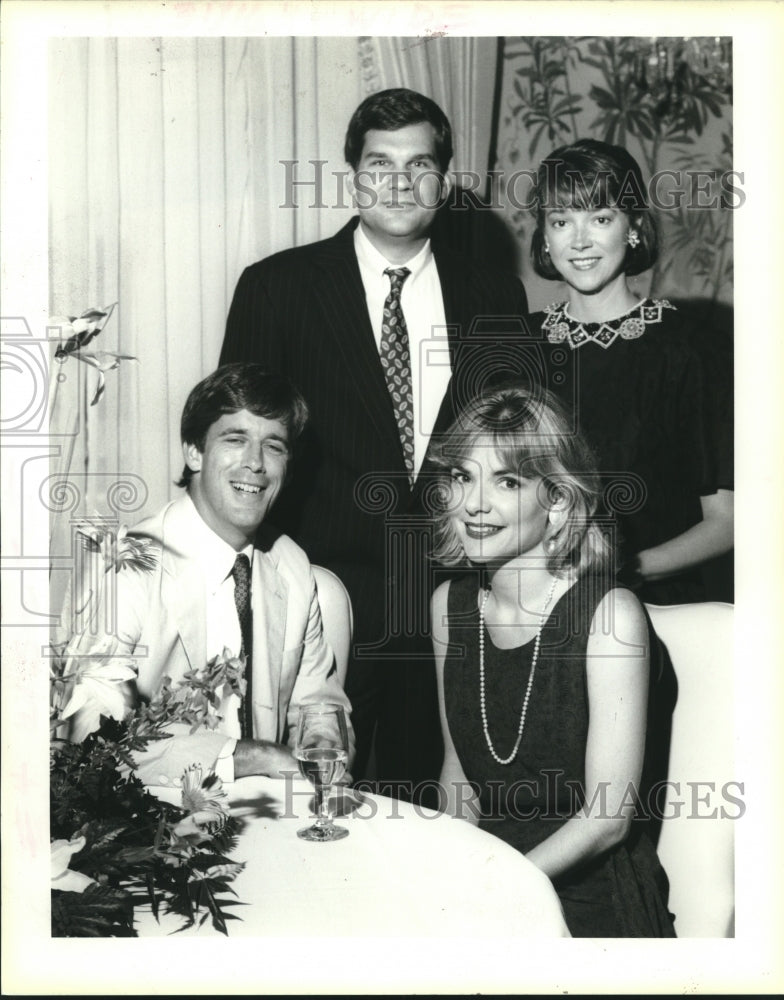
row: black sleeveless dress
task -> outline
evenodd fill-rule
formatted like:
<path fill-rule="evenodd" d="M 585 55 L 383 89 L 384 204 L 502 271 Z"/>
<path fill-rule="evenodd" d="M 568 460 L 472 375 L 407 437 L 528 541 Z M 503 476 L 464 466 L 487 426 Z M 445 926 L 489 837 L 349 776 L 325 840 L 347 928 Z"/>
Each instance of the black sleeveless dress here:
<path fill-rule="evenodd" d="M 522 741 L 515 761 L 501 766 L 490 754 L 482 727 L 479 696 L 478 575 L 474 573 L 451 582 L 448 599 L 449 649 L 444 668 L 445 708 L 450 733 L 466 778 L 478 788 L 482 815 L 479 826 L 525 853 L 552 834 L 582 805 L 585 779 L 585 754 L 589 715 L 586 680 L 586 654 L 588 633 L 597 605 L 613 584 L 588 575 L 582 578 L 556 602 L 542 630 L 541 644 Z M 626 840 L 607 853 L 568 872 L 554 882 L 571 934 L 576 937 L 675 937 L 672 920 L 667 908 L 668 882 L 651 840 L 651 827 L 643 807 Z M 497 649 L 485 631 L 485 683 L 488 729 L 498 756 L 507 757 L 515 743 L 524 693 L 530 672 L 534 641 L 508 650 Z M 652 686 L 661 679 L 664 661 L 657 654 L 662 649 L 650 625 Z M 655 766 L 644 773 L 640 798 L 643 803 L 654 777 Z M 649 716 L 662 710 L 660 702 L 671 700 L 672 691 L 666 699 L 650 698 Z"/>

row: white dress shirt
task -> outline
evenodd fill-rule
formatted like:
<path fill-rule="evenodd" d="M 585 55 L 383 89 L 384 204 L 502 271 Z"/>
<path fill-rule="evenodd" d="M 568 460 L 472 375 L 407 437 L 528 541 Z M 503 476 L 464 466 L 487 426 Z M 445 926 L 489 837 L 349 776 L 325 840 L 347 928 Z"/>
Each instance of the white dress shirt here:
<path fill-rule="evenodd" d="M 201 517 L 188 496 L 188 503 L 184 505 L 182 515 L 187 521 L 187 527 L 202 569 L 205 591 L 207 662 L 227 650 L 233 656 L 239 656 L 242 643 L 241 630 L 235 602 L 235 584 L 232 571 L 238 552 L 216 534 Z M 216 773 L 225 780 L 233 780 L 233 754 L 240 731 L 239 713 L 240 701 L 238 696 L 232 693 L 222 699 L 216 711 L 224 718 L 218 729 L 229 737 L 216 766 Z M 252 542 L 242 552 L 248 557 L 252 573 L 254 549 Z"/>
<path fill-rule="evenodd" d="M 401 301 L 409 339 L 414 407 L 414 430 L 415 472 L 421 467 L 440 406 L 449 384 L 451 369 L 443 297 L 436 264 L 429 239 L 415 257 L 402 264 L 391 264 L 370 242 L 360 223 L 354 232 L 354 244 L 377 348 L 380 349 L 384 303 L 390 291 L 390 280 L 384 269 L 405 267 L 411 272 L 402 286 Z"/>

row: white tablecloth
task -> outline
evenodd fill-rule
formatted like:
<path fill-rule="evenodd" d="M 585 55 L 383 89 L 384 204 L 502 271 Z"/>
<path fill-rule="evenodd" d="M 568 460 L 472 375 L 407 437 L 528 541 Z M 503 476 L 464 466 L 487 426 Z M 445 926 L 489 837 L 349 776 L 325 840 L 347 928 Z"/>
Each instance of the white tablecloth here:
<path fill-rule="evenodd" d="M 312 787 L 298 776 L 286 781 L 259 777 L 244 778 L 229 786 L 233 813 L 245 822 L 233 860 L 244 861 L 247 866 L 231 885 L 244 905 L 230 908 L 243 919 L 228 922 L 231 938 L 252 936 L 309 937 L 337 936 L 364 937 L 569 937 L 558 899 L 548 879 L 518 851 L 466 822 L 382 796 L 368 795 L 354 812 L 336 821 L 350 830 L 349 836 L 336 842 L 313 843 L 297 838 L 296 831 L 311 822 Z M 159 925 L 150 913 L 140 914 L 138 932 L 144 937 L 168 934 L 181 925 L 181 918 L 163 917 Z M 215 935 L 209 917 L 201 929 L 191 928 L 186 934 Z"/>

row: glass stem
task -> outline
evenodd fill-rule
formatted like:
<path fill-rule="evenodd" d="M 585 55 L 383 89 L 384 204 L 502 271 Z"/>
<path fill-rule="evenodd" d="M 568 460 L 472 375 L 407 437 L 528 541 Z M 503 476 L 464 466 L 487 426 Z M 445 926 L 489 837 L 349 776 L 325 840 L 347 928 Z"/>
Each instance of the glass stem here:
<path fill-rule="evenodd" d="M 330 826 L 331 822 L 331 818 L 328 809 L 329 786 L 322 786 L 316 791 L 317 801 L 317 810 L 318 816 L 316 825 L 320 827 Z"/>

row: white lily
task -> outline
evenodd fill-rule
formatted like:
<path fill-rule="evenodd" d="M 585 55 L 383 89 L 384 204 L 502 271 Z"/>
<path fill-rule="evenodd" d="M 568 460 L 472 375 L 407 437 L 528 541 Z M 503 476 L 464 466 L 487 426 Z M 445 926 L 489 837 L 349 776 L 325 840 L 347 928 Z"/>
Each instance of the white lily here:
<path fill-rule="evenodd" d="M 51 888 L 63 891 L 82 892 L 91 884 L 95 884 L 95 880 L 82 873 L 70 870 L 69 865 L 71 857 L 83 849 L 86 842 L 84 835 L 68 840 L 60 839 L 51 842 L 50 848 L 51 854 Z"/>
<path fill-rule="evenodd" d="M 72 685 L 71 696 L 61 715 L 62 720 L 75 716 L 70 739 L 81 743 L 90 733 L 99 729 L 101 716 L 106 716 L 121 721 L 130 710 L 123 685 L 136 679 L 136 669 L 126 661 L 113 655 L 111 651 L 98 649 L 81 656 L 71 656 L 66 667 L 66 678 Z"/>

